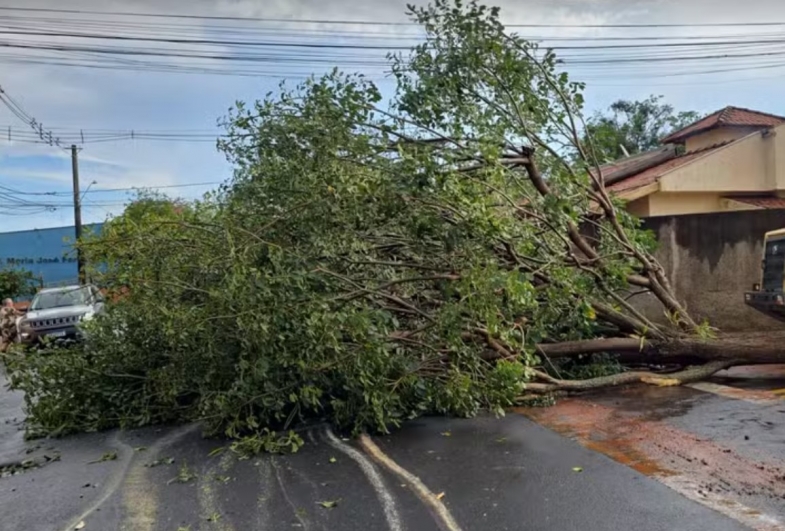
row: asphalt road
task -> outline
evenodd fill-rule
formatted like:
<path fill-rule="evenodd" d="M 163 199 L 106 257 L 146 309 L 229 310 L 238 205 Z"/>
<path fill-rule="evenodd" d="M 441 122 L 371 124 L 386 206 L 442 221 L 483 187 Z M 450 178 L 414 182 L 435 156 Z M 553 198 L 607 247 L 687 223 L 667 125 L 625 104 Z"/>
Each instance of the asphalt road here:
<path fill-rule="evenodd" d="M 306 433 L 307 444 L 299 453 L 288 456 L 266 456 L 244 460 L 228 451 L 208 456 L 222 441 L 202 439 L 197 426 L 105 433 L 38 442 L 11 445 L 19 458 L 34 458 L 44 465 L 0 480 L 0 530 L 64 531 L 84 524 L 83 530 L 216 531 L 276 530 L 387 530 L 396 531 L 457 530 L 546 530 L 727 531 L 745 529 L 741 524 L 677 493 L 662 483 L 514 413 L 502 419 L 484 417 L 470 420 L 430 418 L 414 422 L 392 436 L 372 439 L 381 451 L 383 459 L 352 441 L 342 440 L 323 426 Z M 42 456 L 59 455 L 59 460 L 46 462 Z M 98 462 L 105 453 L 117 459 Z M 401 468 L 396 471 L 385 465 L 391 461 Z M 13 418 L 18 412 L 6 411 L 1 415 Z"/>

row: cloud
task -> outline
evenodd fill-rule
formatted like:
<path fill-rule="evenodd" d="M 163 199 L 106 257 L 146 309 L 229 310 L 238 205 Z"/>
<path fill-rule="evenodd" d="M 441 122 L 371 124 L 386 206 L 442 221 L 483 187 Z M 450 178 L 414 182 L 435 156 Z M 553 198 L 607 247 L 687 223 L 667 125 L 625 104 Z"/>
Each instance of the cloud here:
<path fill-rule="evenodd" d="M 89 184 L 95 182 L 96 186 L 104 188 L 146 188 L 165 187 L 177 184 L 174 176 L 164 172 L 152 172 L 145 170 L 136 170 L 128 168 L 123 168 L 119 171 L 108 171 L 88 166 L 80 168 L 80 179 L 83 188 Z M 33 180 L 42 186 L 50 185 L 64 185 L 68 187 L 72 186 L 72 177 L 71 172 L 38 170 L 34 169 L 35 164 L 27 164 L 32 169 L 5 169 L 0 171 L 0 177 L 21 181 L 26 184 Z"/>

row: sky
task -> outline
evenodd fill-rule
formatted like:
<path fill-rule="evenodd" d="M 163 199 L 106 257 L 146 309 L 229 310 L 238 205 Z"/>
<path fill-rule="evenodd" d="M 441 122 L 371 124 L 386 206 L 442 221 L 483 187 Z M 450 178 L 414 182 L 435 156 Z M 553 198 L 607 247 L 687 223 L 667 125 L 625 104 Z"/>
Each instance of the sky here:
<path fill-rule="evenodd" d="M 215 148 L 218 121 L 237 100 L 252 101 L 276 90 L 283 77 L 293 84 L 309 73 L 319 73 L 338 63 L 344 70 L 358 70 L 378 81 L 383 91 L 392 88 L 381 64 L 384 50 L 306 50 L 271 47 L 239 52 L 271 55 L 250 65 L 211 59 L 167 58 L 118 54 L 107 57 L 92 48 L 144 48 L 147 53 L 189 50 L 216 55 L 237 53 L 238 48 L 66 37 L 62 33 L 247 40 L 321 44 L 409 45 L 416 40 L 416 29 L 411 26 L 283 22 L 270 19 L 406 22 L 404 0 L 157 0 L 1 0 L 0 5 L 0 86 L 16 104 L 60 140 L 60 146 L 29 142 L 35 138 L 29 125 L 0 104 L 0 232 L 72 225 L 70 143 L 77 142 L 85 222 L 95 222 L 122 211 L 130 192 L 106 190 L 153 187 L 177 197 L 195 198 L 231 177 L 232 168 Z M 569 59 L 565 67 L 574 78 L 587 81 L 586 99 L 588 112 L 605 108 L 616 99 L 641 99 L 655 93 L 678 109 L 707 113 L 731 104 L 785 115 L 785 99 L 780 88 L 785 77 L 785 61 L 779 65 L 777 55 L 784 49 L 785 26 L 617 28 L 591 27 L 587 25 L 785 22 L 785 3 L 773 0 L 730 1 L 726 0 L 495 0 L 506 24 L 579 25 L 583 27 L 515 28 L 519 33 L 567 48 L 556 52 Z M 611 45 L 623 37 L 654 38 L 646 42 L 735 41 L 731 44 L 693 51 L 666 47 L 650 51 L 591 49 L 586 46 Z M 746 58 L 675 62 L 657 55 L 674 53 L 722 55 L 750 52 Z M 266 19 L 260 20 L 130 17 L 117 12 Z M 651 61 L 591 64 L 597 58 L 620 57 L 616 54 L 649 54 Z M 3 7 L 110 12 L 114 15 L 3 10 Z M 68 44 L 85 49 L 62 51 L 10 47 L 6 45 L 55 47 Z M 738 44 L 737 40 L 757 37 L 776 41 L 766 45 Z M 167 72 L 136 68 L 143 62 L 148 66 L 166 64 Z M 151 134 L 167 137 L 165 141 L 149 139 Z"/>

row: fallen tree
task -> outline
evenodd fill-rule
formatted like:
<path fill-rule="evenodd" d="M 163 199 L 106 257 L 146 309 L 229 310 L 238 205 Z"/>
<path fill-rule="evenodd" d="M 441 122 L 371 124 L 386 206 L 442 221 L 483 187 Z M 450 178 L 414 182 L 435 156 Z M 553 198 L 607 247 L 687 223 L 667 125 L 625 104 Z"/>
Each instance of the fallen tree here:
<path fill-rule="evenodd" d="M 666 272 L 653 256 L 654 238 L 608 193 L 594 149 L 582 121 L 583 84 L 571 81 L 552 52 L 504 31 L 496 9 L 437 1 L 431 7 L 410 9 L 427 38 L 408 55 L 390 57 L 398 92 L 385 106 L 375 85 L 361 77 L 335 72 L 250 106 L 239 104 L 226 119 L 227 136 L 218 144 L 236 168 L 235 177 L 215 194 L 196 204 L 119 217 L 108 223 L 102 237 L 82 244 L 88 256 L 107 265 L 100 273 L 106 284 L 128 288 L 123 298 L 91 326 L 87 344 L 55 355 L 9 357 L 14 386 L 25 390 L 33 422 L 48 433 L 199 419 L 228 436 L 265 435 L 253 448 L 296 445 L 292 433 L 282 441 L 269 431 L 319 417 L 351 430 L 382 430 L 425 413 L 472 415 L 483 407 L 499 412 L 527 396 L 641 382 L 671 385 L 702 378 L 736 364 L 782 362 L 780 336 L 727 338 L 696 322 L 673 294 Z M 578 381 L 558 377 L 560 361 L 601 353 L 615 355 L 623 365 L 640 368 Z M 666 324 L 652 322 L 627 301 L 630 293 L 651 293 L 670 316 Z"/>

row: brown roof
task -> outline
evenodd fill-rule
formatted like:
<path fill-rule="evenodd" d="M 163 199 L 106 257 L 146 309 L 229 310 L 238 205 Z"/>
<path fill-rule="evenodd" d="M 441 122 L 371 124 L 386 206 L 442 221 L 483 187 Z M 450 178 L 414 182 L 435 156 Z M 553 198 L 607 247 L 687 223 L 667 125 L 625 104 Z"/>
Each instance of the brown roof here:
<path fill-rule="evenodd" d="M 726 196 L 725 199 L 729 199 L 738 202 L 764 209 L 785 209 L 785 198 L 769 196 Z"/>
<path fill-rule="evenodd" d="M 758 127 L 767 128 L 776 126 L 785 122 L 785 117 L 737 107 L 729 106 L 699 120 L 684 128 L 671 134 L 662 140 L 663 143 L 678 143 L 691 136 L 707 130 L 722 126 L 735 127 Z"/>
<path fill-rule="evenodd" d="M 663 147 L 650 151 L 630 156 L 605 164 L 600 167 L 604 183 L 608 186 L 631 175 L 639 173 L 645 169 L 662 163 L 676 156 L 676 150 L 674 146 L 663 146 Z"/>
<path fill-rule="evenodd" d="M 727 145 L 729 142 L 715 145 L 678 156 L 657 165 L 648 168 L 634 175 L 627 177 L 608 186 L 607 189 L 612 192 L 617 193 L 632 191 L 657 182 L 661 176 L 677 168 L 687 164 L 700 157 Z"/>

